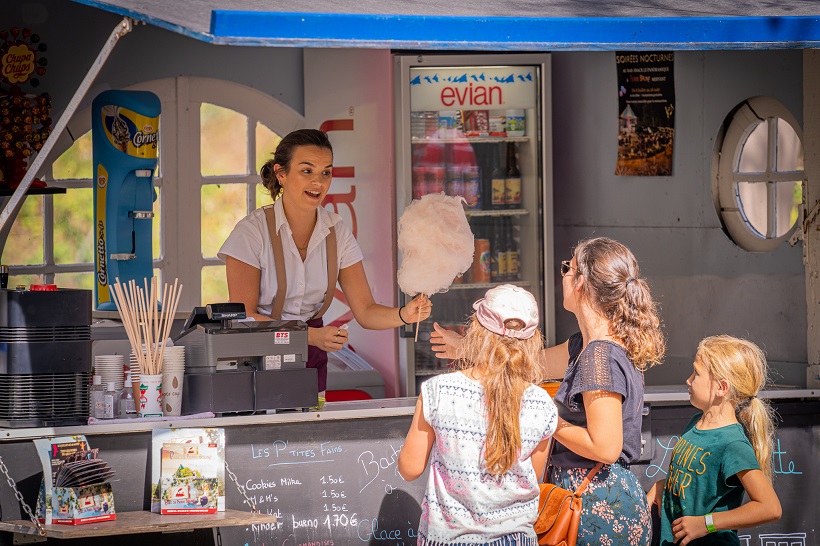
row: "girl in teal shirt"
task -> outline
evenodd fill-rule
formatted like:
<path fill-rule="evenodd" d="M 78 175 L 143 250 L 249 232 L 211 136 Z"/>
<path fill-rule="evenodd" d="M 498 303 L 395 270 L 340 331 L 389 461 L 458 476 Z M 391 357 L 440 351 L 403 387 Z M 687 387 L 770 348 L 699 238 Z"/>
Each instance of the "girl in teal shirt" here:
<path fill-rule="evenodd" d="M 756 395 L 766 382 L 766 361 L 762 352 L 753 342 L 728 336 L 712 336 L 700 342 L 693 366 L 694 371 L 687 381 L 691 404 L 701 411 L 690 421 L 673 450 L 666 479 L 655 483 L 647 495 L 649 504 L 660 504 L 660 545 L 740 545 L 735 529 L 750 527 L 778 520 L 781 515 L 781 506 L 772 485 L 771 457 L 774 428 L 771 407 Z M 751 499 L 743 505 L 744 491 Z"/>

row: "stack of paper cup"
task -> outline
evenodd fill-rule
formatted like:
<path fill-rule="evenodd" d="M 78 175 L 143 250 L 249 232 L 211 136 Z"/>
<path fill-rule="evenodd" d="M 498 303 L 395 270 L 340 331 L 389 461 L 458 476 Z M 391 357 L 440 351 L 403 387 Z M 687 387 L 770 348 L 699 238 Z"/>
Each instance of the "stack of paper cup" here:
<path fill-rule="evenodd" d="M 117 390 L 122 391 L 124 384 L 124 369 L 123 365 L 124 359 L 123 355 L 97 355 L 94 359 L 94 373 L 101 376 L 101 381 L 103 385 L 108 385 L 108 383 L 113 382 Z"/>
<path fill-rule="evenodd" d="M 164 349 L 162 368 L 162 411 L 164 416 L 177 416 L 181 415 L 181 409 L 183 392 L 183 384 L 185 364 L 185 346 L 171 346 Z"/>
<path fill-rule="evenodd" d="M 138 360 L 136 354 L 132 349 L 130 356 L 130 369 L 131 373 L 132 385 L 133 394 L 135 399 L 135 403 L 139 406 L 140 385 L 140 368 Z"/>

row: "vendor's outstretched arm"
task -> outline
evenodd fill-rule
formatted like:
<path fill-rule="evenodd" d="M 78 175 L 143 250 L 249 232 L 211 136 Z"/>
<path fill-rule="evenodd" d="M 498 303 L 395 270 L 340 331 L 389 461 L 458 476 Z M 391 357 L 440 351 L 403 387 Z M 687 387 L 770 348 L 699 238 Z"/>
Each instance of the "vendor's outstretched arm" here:
<path fill-rule="evenodd" d="M 401 308 L 389 307 L 376 303 L 370 289 L 362 262 L 358 262 L 348 267 L 341 269 L 339 273 L 339 282 L 348 304 L 354 316 L 359 324 L 366 329 L 381 330 L 402 326 L 406 323 L 415 323 L 418 319 L 423 320 L 430 316 L 432 305 L 426 296 L 420 295 Z"/>

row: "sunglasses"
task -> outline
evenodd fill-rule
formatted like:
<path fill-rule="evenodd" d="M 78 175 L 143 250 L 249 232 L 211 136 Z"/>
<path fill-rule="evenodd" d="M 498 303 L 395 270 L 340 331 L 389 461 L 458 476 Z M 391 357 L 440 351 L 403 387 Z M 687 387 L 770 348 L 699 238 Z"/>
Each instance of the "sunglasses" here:
<path fill-rule="evenodd" d="M 568 274 L 570 270 L 575 270 L 576 272 L 579 270 L 571 265 L 571 262 L 566 260 L 561 262 L 560 271 L 562 277 L 567 275 Z"/>

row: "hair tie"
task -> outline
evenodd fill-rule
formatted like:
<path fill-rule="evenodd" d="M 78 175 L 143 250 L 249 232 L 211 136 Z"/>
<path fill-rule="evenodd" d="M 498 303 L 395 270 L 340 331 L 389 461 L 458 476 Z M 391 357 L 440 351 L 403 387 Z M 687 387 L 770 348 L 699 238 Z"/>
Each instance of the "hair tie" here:
<path fill-rule="evenodd" d="M 634 277 L 629 277 L 625 282 L 625 287 L 629 287 L 627 286 L 632 282 L 636 280 Z"/>

